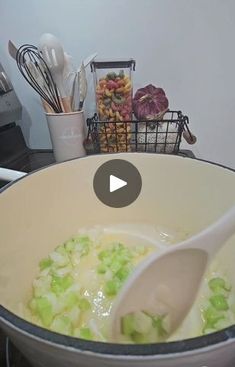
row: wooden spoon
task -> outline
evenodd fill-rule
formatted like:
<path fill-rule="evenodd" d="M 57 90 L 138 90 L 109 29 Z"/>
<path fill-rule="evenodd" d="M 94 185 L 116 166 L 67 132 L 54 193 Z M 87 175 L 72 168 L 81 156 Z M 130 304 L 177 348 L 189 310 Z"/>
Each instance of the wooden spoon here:
<path fill-rule="evenodd" d="M 121 290 L 113 307 L 111 315 L 111 327 L 110 332 L 111 340 L 115 342 L 120 340 L 121 332 L 121 321 L 122 317 L 131 313 L 139 311 L 145 311 L 154 315 L 167 315 L 170 322 L 170 334 L 176 330 L 185 318 L 192 306 L 196 297 L 206 270 L 209 263 L 216 253 L 235 232 L 235 206 L 218 220 L 201 232 L 164 252 L 158 252 L 148 258 L 137 267 Z"/>

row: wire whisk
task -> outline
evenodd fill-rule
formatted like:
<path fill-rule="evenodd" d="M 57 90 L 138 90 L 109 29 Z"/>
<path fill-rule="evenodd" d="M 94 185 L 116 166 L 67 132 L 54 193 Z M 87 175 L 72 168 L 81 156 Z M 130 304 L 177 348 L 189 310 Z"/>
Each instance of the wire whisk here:
<path fill-rule="evenodd" d="M 57 87 L 54 81 L 50 71 L 45 61 L 39 52 L 37 48 L 33 45 L 27 44 L 23 44 L 18 50 L 16 56 L 16 60 L 18 68 L 21 73 L 26 80 L 31 86 L 41 97 L 52 110 L 52 112 L 58 113 L 62 113 L 63 111 Z"/>

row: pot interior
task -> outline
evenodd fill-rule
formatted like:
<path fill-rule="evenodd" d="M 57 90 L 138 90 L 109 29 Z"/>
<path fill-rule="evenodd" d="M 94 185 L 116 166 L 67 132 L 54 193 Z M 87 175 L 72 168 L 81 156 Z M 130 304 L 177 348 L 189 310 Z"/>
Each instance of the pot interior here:
<path fill-rule="evenodd" d="M 184 231 L 191 235 L 201 230 L 220 216 L 235 203 L 235 173 L 227 169 L 214 165 L 191 159 L 172 156 L 136 153 L 122 153 L 114 156 L 106 155 L 92 156 L 55 165 L 38 171 L 25 177 L 4 190 L 0 196 L 0 302 L 6 308 L 16 314 L 20 314 L 20 303 L 27 299 L 31 288 L 32 280 L 36 276 L 40 259 L 47 256 L 54 248 L 78 232 L 79 228 L 90 227 L 97 225 L 106 226 L 120 223 L 147 224 L 157 227 L 168 228 L 174 231 Z M 101 203 L 97 198 L 93 189 L 93 177 L 99 165 L 113 158 L 128 160 L 137 167 L 142 177 L 142 191 L 137 200 L 130 206 L 120 209 L 111 208 Z M 227 272 L 235 287 L 234 267 L 235 251 L 231 251 L 234 237 L 228 242 L 219 255 L 219 259 L 226 265 Z"/>

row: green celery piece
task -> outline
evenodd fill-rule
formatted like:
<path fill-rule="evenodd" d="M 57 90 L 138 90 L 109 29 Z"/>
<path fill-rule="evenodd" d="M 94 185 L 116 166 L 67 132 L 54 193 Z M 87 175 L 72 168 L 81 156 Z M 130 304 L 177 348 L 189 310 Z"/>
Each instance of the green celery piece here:
<path fill-rule="evenodd" d="M 115 296 L 120 288 L 120 282 L 116 279 L 112 279 L 114 280 L 107 281 L 105 285 L 104 290 L 106 294 L 106 295 L 111 296 Z"/>
<path fill-rule="evenodd" d="M 98 254 L 99 261 L 100 260 L 104 260 L 106 258 L 110 257 L 111 254 L 109 250 L 104 250 L 102 251 Z"/>
<path fill-rule="evenodd" d="M 115 274 L 122 268 L 122 265 L 118 260 L 114 259 L 115 260 L 111 263 L 110 267 L 111 271 Z"/>
<path fill-rule="evenodd" d="M 121 252 L 119 251 L 125 249 L 125 246 L 121 243 L 114 243 L 112 249 L 114 251 Z"/>
<path fill-rule="evenodd" d="M 87 244 L 79 244 L 80 248 L 80 252 L 81 256 L 85 256 L 88 255 L 88 254 L 90 250 L 90 246 Z"/>
<path fill-rule="evenodd" d="M 40 261 L 39 266 L 41 271 L 49 267 L 53 264 L 53 260 L 49 258 L 44 258 L 46 259 L 43 259 Z"/>
<path fill-rule="evenodd" d="M 134 342 L 137 344 L 146 344 L 148 342 L 147 337 L 147 335 L 136 332 L 133 332 L 131 336 L 131 338 L 133 341 Z"/>
<path fill-rule="evenodd" d="M 89 244 L 90 246 L 91 242 L 91 241 L 89 237 L 84 235 L 81 235 L 77 237 L 76 240 L 81 244 Z"/>
<path fill-rule="evenodd" d="M 207 335 L 212 333 L 218 330 L 212 328 L 206 327 L 204 327 L 203 332 L 204 335 Z"/>
<path fill-rule="evenodd" d="M 145 313 L 141 311 L 139 311 L 134 313 L 133 312 L 134 318 L 134 331 L 135 331 L 141 334 L 147 334 L 153 327 L 152 318 Z"/>
<path fill-rule="evenodd" d="M 52 276 L 51 289 L 55 294 L 57 294 L 58 295 L 66 291 L 73 283 L 73 279 L 70 275 L 66 275 L 62 277 L 54 275 Z"/>
<path fill-rule="evenodd" d="M 67 252 L 64 244 L 60 245 L 55 249 L 57 250 L 54 250 L 62 255 L 67 255 Z"/>
<path fill-rule="evenodd" d="M 131 336 L 134 331 L 135 331 L 134 324 L 134 314 L 132 313 L 133 314 L 129 314 L 122 317 L 121 322 L 121 333 L 126 336 Z"/>
<path fill-rule="evenodd" d="M 80 256 L 85 256 L 89 253 L 92 243 L 91 239 L 87 236 L 80 235 L 76 237 L 73 237 L 71 241 L 75 242 L 74 243 L 74 250 L 76 252 L 77 250 L 80 254 Z M 73 246 L 71 243 L 70 246 L 70 247 Z"/>
<path fill-rule="evenodd" d="M 70 292 L 68 290 L 68 294 L 66 294 L 65 302 L 64 306 L 66 307 L 64 308 L 70 309 L 74 307 L 74 306 L 78 306 L 78 305 L 80 301 L 80 300 L 79 296 L 77 292 L 72 292 L 74 291 Z"/>
<path fill-rule="evenodd" d="M 54 331 L 59 333 L 67 335 L 71 335 L 73 334 L 72 323 L 68 316 L 62 315 L 58 316 L 56 316 L 53 321 L 50 328 Z"/>
<path fill-rule="evenodd" d="M 29 301 L 28 306 L 33 313 L 37 311 L 37 305 L 36 298 L 33 298 Z"/>
<path fill-rule="evenodd" d="M 230 318 L 229 317 L 225 317 L 224 319 L 218 321 L 216 325 L 216 331 L 224 329 L 230 326 L 231 326 L 232 323 Z M 228 316 L 227 314 L 226 316 Z"/>
<path fill-rule="evenodd" d="M 80 338 L 88 340 L 93 340 L 93 335 L 90 329 L 91 328 L 85 327 L 84 327 L 80 329 Z"/>
<path fill-rule="evenodd" d="M 205 325 L 204 329 L 206 328 L 210 329 L 215 327 L 216 323 L 220 320 L 224 319 L 225 317 L 223 312 L 219 311 L 216 310 L 213 306 L 209 306 L 206 310 L 203 311 L 203 317 L 205 321 Z"/>
<path fill-rule="evenodd" d="M 79 307 L 81 311 L 86 311 L 90 309 L 91 307 L 90 302 L 85 298 L 81 298 L 83 299 L 80 299 L 79 303 Z"/>
<path fill-rule="evenodd" d="M 127 267 L 123 267 L 116 273 L 116 277 L 122 282 L 125 281 L 128 277 L 130 273 L 130 271 Z"/>
<path fill-rule="evenodd" d="M 97 269 L 97 273 L 100 274 L 105 274 L 107 270 L 107 266 L 105 266 L 105 265 L 101 263 L 101 264 L 98 265 Z"/>
<path fill-rule="evenodd" d="M 223 278 L 219 277 L 215 277 L 210 280 L 208 284 L 210 289 L 214 292 L 216 293 L 220 293 L 221 290 L 225 290 L 226 292 L 230 292 L 231 290 L 231 286 L 227 284 L 225 280 Z"/>
<path fill-rule="evenodd" d="M 157 330 L 159 336 L 162 337 L 166 337 L 168 333 L 167 332 L 164 327 L 164 320 L 165 316 L 154 316 L 153 318 L 152 316 L 153 325 Z"/>
<path fill-rule="evenodd" d="M 216 295 L 211 296 L 209 300 L 213 307 L 218 311 L 226 311 L 230 308 L 229 307 L 228 303 L 226 299 L 223 295 L 218 294 Z"/>
<path fill-rule="evenodd" d="M 36 306 L 36 310 L 42 323 L 45 327 L 49 327 L 51 324 L 53 320 L 53 311 L 52 306 L 49 301 L 46 297 L 40 297 L 35 299 Z"/>
<path fill-rule="evenodd" d="M 54 268 L 58 268 L 66 266 L 69 262 L 69 256 L 66 251 L 64 247 L 62 246 L 58 246 L 56 250 L 49 255 L 53 262 L 53 266 Z"/>
<path fill-rule="evenodd" d="M 75 242 L 73 238 L 65 242 L 64 246 L 65 246 L 67 252 L 71 252 L 74 251 L 76 242 Z"/>
<path fill-rule="evenodd" d="M 102 260 L 102 264 L 108 267 L 110 267 L 113 261 L 111 255 L 110 257 L 106 257 Z"/>
<path fill-rule="evenodd" d="M 130 258 L 128 256 L 124 255 L 118 255 L 117 257 L 116 255 L 116 259 L 121 265 L 121 266 L 125 265 L 130 262 Z"/>

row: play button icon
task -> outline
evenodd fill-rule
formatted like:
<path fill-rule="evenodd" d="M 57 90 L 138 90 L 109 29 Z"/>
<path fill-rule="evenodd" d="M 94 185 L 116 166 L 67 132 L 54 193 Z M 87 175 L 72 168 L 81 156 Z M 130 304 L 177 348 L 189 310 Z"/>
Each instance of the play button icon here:
<path fill-rule="evenodd" d="M 117 208 L 121 208 L 129 205 L 135 201 L 139 195 L 141 190 L 142 185 L 142 181 L 141 176 L 139 172 L 135 166 L 131 163 L 125 160 L 119 159 L 113 159 L 106 162 L 99 167 L 96 172 L 94 176 L 93 183 L 93 187 L 96 195 L 101 202 L 106 205 L 112 207 Z"/>
<path fill-rule="evenodd" d="M 118 177 L 111 175 L 110 176 L 110 192 L 113 192 L 120 189 L 121 188 L 127 185 L 127 182 L 123 180 L 118 178 Z"/>

